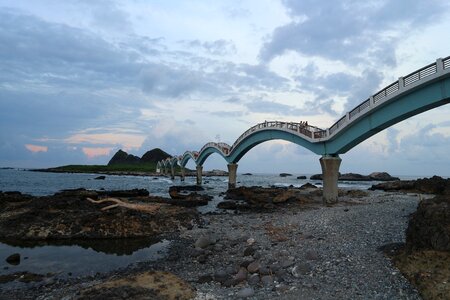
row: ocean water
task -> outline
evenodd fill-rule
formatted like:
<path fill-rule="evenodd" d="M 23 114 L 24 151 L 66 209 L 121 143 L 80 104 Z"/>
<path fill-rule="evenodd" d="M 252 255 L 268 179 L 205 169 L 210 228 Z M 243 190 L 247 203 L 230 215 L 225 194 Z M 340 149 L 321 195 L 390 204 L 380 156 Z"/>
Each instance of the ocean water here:
<path fill-rule="evenodd" d="M 99 174 L 75 173 L 59 173 L 35 172 L 26 170 L 10 169 L 0 169 L 0 191 L 18 191 L 27 194 L 38 196 L 51 195 L 63 189 L 68 189 L 83 188 L 97 190 L 101 189 L 110 190 L 119 190 L 139 188 L 147 189 L 152 195 L 169 197 L 168 190 L 171 185 L 193 185 L 196 181 L 196 177 L 187 177 L 183 183 L 178 176 L 173 180 L 167 177 L 131 176 L 107 175 L 105 180 L 94 180 Z M 309 178 L 311 174 L 293 174 L 293 176 L 281 177 L 277 174 L 260 174 L 246 175 L 238 174 L 237 181 L 239 186 L 288 186 L 292 185 L 298 187 L 306 183 L 310 183 L 321 186 L 321 180 L 297 179 L 297 176 L 304 175 Z M 223 192 L 227 189 L 228 177 L 203 177 L 204 182 L 203 186 L 208 189 L 213 193 L 217 191 Z M 339 182 L 339 187 L 345 188 L 366 189 L 377 182 L 345 182 Z M 409 179 L 417 177 L 405 177 L 401 179 Z"/>
<path fill-rule="evenodd" d="M 0 275 L 26 271 L 41 274 L 51 273 L 55 276 L 67 276 L 90 275 L 100 272 L 105 272 L 141 261 L 148 261 L 164 257 L 171 242 L 166 240 L 140 239 L 138 240 L 73 241 L 68 244 L 35 242 L 0 241 Z M 187 177 L 184 183 L 178 177 L 173 180 L 165 177 L 130 176 L 106 175 L 105 180 L 94 180 L 99 174 L 59 173 L 36 172 L 16 169 L 0 169 L 0 191 L 16 191 L 36 196 L 50 195 L 63 189 L 83 188 L 97 190 L 119 190 L 139 188 L 147 189 L 151 195 L 169 197 L 168 192 L 169 187 L 173 185 L 193 185 L 196 181 L 196 177 Z M 277 174 L 260 174 L 246 175 L 238 174 L 238 186 L 292 186 L 299 187 L 306 183 L 311 183 L 321 187 L 321 181 L 305 179 L 296 179 L 300 175 L 305 175 L 308 179 L 310 174 L 293 174 L 293 176 L 281 177 Z M 200 207 L 197 209 L 203 213 L 215 210 L 217 203 L 221 201 L 220 193 L 226 191 L 228 183 L 228 177 L 203 177 L 203 185 L 206 189 L 206 193 L 214 197 L 208 206 Z M 339 188 L 366 189 L 378 182 L 339 182 Z M 16 266 L 10 265 L 4 260 L 13 253 L 21 254 L 21 263 Z M 401 179 L 412 179 L 417 178 L 412 176 Z M 16 282 L 8 285 L 21 285 Z"/>

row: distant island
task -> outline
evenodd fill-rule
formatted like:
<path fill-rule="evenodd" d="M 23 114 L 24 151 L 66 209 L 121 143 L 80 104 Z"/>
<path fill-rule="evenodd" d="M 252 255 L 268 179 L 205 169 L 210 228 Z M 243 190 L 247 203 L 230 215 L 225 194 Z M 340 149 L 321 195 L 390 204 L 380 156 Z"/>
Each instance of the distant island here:
<path fill-rule="evenodd" d="M 114 155 L 110 160 L 107 165 L 69 165 L 44 169 L 36 169 L 32 171 L 68 173 L 102 173 L 106 174 L 131 175 L 141 175 L 156 174 L 156 168 L 157 162 L 173 156 L 158 148 L 156 148 L 146 152 L 142 157 L 140 157 L 130 154 L 120 149 Z"/>

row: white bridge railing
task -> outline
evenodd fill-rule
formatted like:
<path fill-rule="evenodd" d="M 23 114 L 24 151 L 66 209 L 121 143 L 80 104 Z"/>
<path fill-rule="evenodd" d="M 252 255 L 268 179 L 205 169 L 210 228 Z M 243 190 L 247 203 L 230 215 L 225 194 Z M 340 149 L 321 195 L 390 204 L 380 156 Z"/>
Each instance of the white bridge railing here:
<path fill-rule="evenodd" d="M 325 130 L 302 122 L 298 123 L 294 122 L 270 121 L 266 121 L 255 125 L 244 132 L 231 146 L 225 143 L 220 143 L 210 142 L 204 145 L 199 152 L 195 151 L 190 152 L 195 159 L 208 147 L 213 147 L 219 149 L 225 156 L 229 155 L 236 146 L 247 137 L 257 131 L 264 130 L 272 128 L 292 132 L 307 139 L 312 142 L 320 142 L 328 140 L 334 135 L 342 129 L 358 118 L 367 113 L 379 105 L 391 99 L 400 93 L 409 90 L 438 76 L 444 73 L 450 73 L 450 56 L 442 59 L 438 59 L 434 62 L 403 77 L 401 77 L 395 82 L 387 86 L 364 101 L 335 122 L 330 128 Z M 161 161 L 161 167 L 166 165 L 167 161 Z M 181 160 L 183 156 L 179 156 L 177 160 Z"/>

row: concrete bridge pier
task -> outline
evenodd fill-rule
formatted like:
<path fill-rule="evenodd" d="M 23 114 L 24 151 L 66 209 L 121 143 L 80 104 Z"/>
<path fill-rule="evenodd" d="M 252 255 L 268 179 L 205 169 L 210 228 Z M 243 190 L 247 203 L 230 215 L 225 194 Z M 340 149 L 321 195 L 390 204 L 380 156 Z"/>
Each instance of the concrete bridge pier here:
<path fill-rule="evenodd" d="M 197 185 L 201 185 L 202 183 L 202 171 L 203 167 L 201 165 L 197 165 L 196 169 L 197 173 Z"/>
<path fill-rule="evenodd" d="M 322 170 L 323 184 L 323 201 L 324 205 L 336 203 L 338 200 L 338 184 L 339 168 L 341 163 L 341 159 L 338 155 L 332 156 L 325 155 L 320 158 L 320 162 Z"/>
<path fill-rule="evenodd" d="M 229 190 L 231 188 L 235 188 L 236 186 L 237 174 L 237 170 L 238 164 L 235 163 L 231 163 L 227 165 L 228 169 L 229 177 L 228 186 Z"/>
<path fill-rule="evenodd" d="M 181 168 L 181 181 L 185 181 L 185 169 L 182 165 Z"/>
<path fill-rule="evenodd" d="M 174 165 L 171 165 L 170 170 L 171 174 L 169 175 L 171 175 L 171 179 L 174 180 L 175 178 L 175 169 Z"/>

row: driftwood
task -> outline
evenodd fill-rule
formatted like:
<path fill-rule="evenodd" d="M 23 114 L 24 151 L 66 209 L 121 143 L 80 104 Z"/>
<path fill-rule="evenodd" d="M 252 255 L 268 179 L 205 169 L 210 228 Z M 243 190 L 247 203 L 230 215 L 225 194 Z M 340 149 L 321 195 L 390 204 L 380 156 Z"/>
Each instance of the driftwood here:
<path fill-rule="evenodd" d="M 108 206 L 101 208 L 101 210 L 107 210 L 118 207 L 122 207 L 130 209 L 149 213 L 153 213 L 161 208 L 161 204 L 136 204 L 122 201 L 122 200 L 115 198 L 107 198 L 99 200 L 95 200 L 91 198 L 88 197 L 87 200 L 93 203 L 98 204 L 109 202 L 115 203 Z"/>

